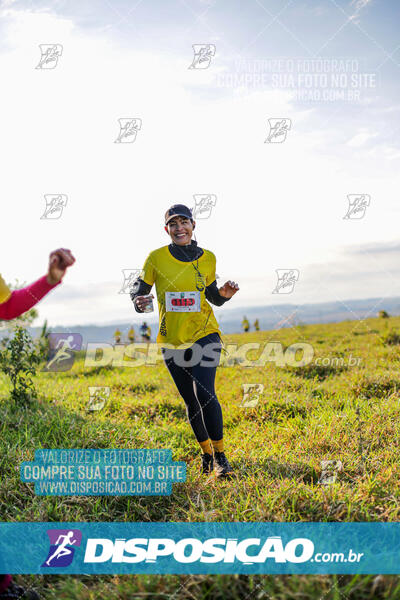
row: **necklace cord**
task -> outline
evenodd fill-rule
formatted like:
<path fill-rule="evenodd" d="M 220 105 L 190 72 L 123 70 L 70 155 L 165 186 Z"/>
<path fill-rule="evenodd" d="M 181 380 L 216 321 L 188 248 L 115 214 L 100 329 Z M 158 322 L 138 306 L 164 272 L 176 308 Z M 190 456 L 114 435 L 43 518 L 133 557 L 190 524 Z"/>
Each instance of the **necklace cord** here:
<path fill-rule="evenodd" d="M 200 256 L 197 256 L 197 258 L 190 261 L 195 270 L 198 274 L 203 285 L 204 285 L 204 289 L 206 288 L 205 281 L 204 282 L 203 276 L 200 272 L 198 268 L 198 263 Z M 212 307 L 210 307 L 210 310 L 207 317 L 206 322 L 203 328 L 203 332 L 205 329 L 212 311 Z M 173 242 L 173 245 L 177 246 L 182 249 L 183 254 L 188 258 L 190 259 L 190 258 L 183 250 L 181 246 L 179 246 Z M 197 265 L 195 266 L 193 261 L 196 260 Z"/>

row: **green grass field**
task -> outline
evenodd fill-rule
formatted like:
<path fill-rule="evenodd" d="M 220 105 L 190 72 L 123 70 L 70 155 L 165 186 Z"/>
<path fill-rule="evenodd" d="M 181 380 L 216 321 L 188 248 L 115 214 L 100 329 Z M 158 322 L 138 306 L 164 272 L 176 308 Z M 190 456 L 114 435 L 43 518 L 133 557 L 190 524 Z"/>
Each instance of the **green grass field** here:
<path fill-rule="evenodd" d="M 0 519 L 6 521 L 399 521 L 399 458 L 400 372 L 399 341 L 390 331 L 400 332 L 400 317 L 315 325 L 225 336 L 225 343 L 280 341 L 284 347 L 303 340 L 313 345 L 316 358 L 342 358 L 342 364 L 277 367 L 272 362 L 263 367 L 223 366 L 217 370 L 216 391 L 223 410 L 226 453 L 238 476 L 230 482 L 200 475 L 200 452 L 187 420 L 184 405 L 164 364 L 132 368 L 84 368 L 83 356 L 79 356 L 70 372 L 58 373 L 40 372 L 35 379 L 39 397 L 28 409 L 15 408 L 9 401 L 10 386 L 6 376 L 0 375 Z M 396 576 L 172 576 L 52 576 L 16 576 L 17 583 L 32 585 L 46 599 L 170 598 L 311 599 L 400 598 L 400 579 Z M 20 482 L 19 463 L 33 459 L 35 450 L 41 448 L 172 448 L 173 459 L 187 462 L 187 482 L 174 485 L 171 497 L 39 497 L 34 494 L 33 485 Z M 111 386 L 110 398 L 101 412 L 87 412 L 88 386 Z M 321 460 L 340 460 L 344 466 L 333 485 L 320 486 Z M 264 384 L 264 392 L 255 408 L 240 407 L 245 382 Z M 349 356 L 360 360 L 349 367 Z"/>

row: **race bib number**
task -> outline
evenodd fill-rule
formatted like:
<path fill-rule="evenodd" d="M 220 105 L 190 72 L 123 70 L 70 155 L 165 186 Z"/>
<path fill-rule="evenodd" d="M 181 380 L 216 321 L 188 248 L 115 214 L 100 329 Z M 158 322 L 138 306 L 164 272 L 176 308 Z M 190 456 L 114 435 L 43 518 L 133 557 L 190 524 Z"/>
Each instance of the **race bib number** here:
<path fill-rule="evenodd" d="M 166 306 L 166 312 L 200 312 L 201 308 L 200 306 L 201 300 L 200 291 L 189 291 L 187 292 L 165 292 Z"/>

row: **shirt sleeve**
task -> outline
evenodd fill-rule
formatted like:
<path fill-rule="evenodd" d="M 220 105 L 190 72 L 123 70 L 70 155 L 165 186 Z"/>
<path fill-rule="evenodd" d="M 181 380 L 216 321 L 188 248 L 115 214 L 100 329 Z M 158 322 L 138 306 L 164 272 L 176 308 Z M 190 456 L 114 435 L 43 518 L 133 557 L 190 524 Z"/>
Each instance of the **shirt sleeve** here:
<path fill-rule="evenodd" d="M 227 298 L 220 296 L 218 288 L 217 283 L 214 279 L 214 282 L 210 284 L 210 285 L 206 287 L 205 292 L 206 299 L 216 306 L 220 306 L 230 299 L 231 298 Z"/>
<path fill-rule="evenodd" d="M 216 259 L 215 254 L 209 251 L 209 253 L 211 256 L 211 267 L 206 276 L 206 285 L 207 287 L 211 284 L 216 280 Z"/>
<path fill-rule="evenodd" d="M 9 289 L 1 275 L 0 276 L 0 304 L 4 302 L 9 298 L 11 294 L 11 290 Z"/>
<path fill-rule="evenodd" d="M 211 263 L 212 265 L 210 270 L 206 277 L 206 281 L 207 285 L 205 291 L 206 299 L 216 306 L 220 306 L 224 304 L 230 298 L 225 298 L 220 295 L 219 292 L 216 280 L 216 258 L 214 253 L 210 252 L 212 259 Z"/>
<path fill-rule="evenodd" d="M 156 268 L 154 262 L 154 256 L 152 252 L 151 252 L 146 259 L 144 264 L 142 273 L 141 278 L 144 282 L 151 286 L 155 283 L 156 277 Z"/>
<path fill-rule="evenodd" d="M 12 291 L 8 299 L 0 305 L 0 319 L 5 320 L 11 320 L 21 315 L 26 312 L 38 303 L 48 292 L 61 283 L 61 280 L 54 285 L 50 285 L 47 281 L 47 275 L 45 275 L 25 288 Z"/>

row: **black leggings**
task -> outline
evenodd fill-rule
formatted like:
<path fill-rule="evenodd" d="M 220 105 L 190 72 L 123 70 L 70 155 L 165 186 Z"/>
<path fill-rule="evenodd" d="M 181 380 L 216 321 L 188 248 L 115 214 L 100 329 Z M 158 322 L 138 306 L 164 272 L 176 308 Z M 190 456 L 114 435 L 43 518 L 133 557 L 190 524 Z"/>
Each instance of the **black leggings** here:
<path fill-rule="evenodd" d="M 173 349 L 165 348 L 161 349 L 164 361 L 185 404 L 188 418 L 198 442 L 203 442 L 209 439 L 216 441 L 223 439 L 223 427 L 222 410 L 216 395 L 214 386 L 216 371 L 219 364 L 222 345 L 218 333 L 211 333 L 195 342 L 190 348 L 182 349 Z M 209 345 L 207 351 L 208 356 L 204 355 L 204 345 L 213 344 L 212 349 Z M 202 348 L 197 348 L 193 356 L 193 348 L 196 344 Z M 192 360 L 194 364 L 190 366 L 183 363 Z M 209 362 L 211 366 L 202 365 L 201 362 Z"/>

